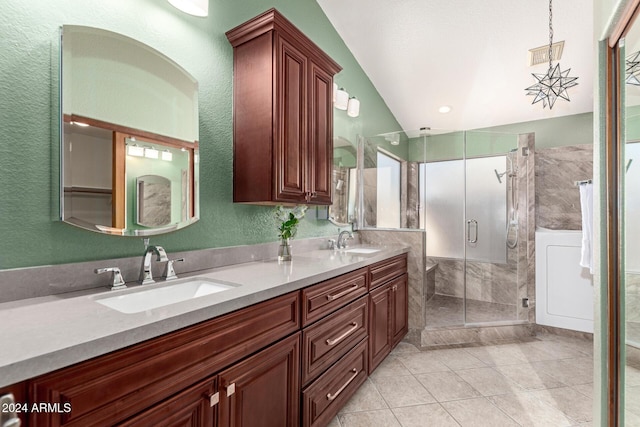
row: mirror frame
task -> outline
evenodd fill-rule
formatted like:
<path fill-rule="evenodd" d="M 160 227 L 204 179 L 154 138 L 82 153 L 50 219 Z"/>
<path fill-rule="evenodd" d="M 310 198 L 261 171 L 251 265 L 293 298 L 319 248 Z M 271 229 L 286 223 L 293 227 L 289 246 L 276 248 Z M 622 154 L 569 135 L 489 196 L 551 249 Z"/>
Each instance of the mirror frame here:
<path fill-rule="evenodd" d="M 179 65 L 162 53 L 144 43 L 122 34 L 99 28 L 74 25 L 65 25 L 60 27 L 59 108 L 60 117 L 59 138 L 60 151 L 59 162 L 60 173 L 59 198 L 59 219 L 65 223 L 91 231 L 104 234 L 128 236 L 144 236 L 162 234 L 186 227 L 199 220 L 199 174 L 198 169 L 199 143 L 197 136 L 199 131 L 198 118 L 198 84 L 196 79 Z M 65 77 L 65 56 L 64 31 L 66 27 L 71 31 L 84 30 L 96 34 L 102 33 L 107 37 L 114 38 L 151 53 L 171 66 L 171 70 L 177 73 L 193 83 L 193 103 L 195 122 L 191 132 L 197 138 L 192 141 L 183 140 L 175 137 L 106 121 L 97 118 L 65 113 L 64 81 Z M 160 227 L 147 227 L 137 224 L 141 228 L 127 226 L 127 217 L 136 217 L 133 206 L 127 206 L 126 148 L 128 139 L 137 140 L 144 144 L 187 151 L 189 155 L 187 171 L 189 182 L 187 188 L 187 220 Z M 93 224 L 80 219 L 75 221 L 65 218 L 65 192 L 73 191 L 73 187 L 65 188 L 65 137 L 66 133 L 65 128 L 78 123 L 111 132 L 112 140 L 112 223 L 108 225 Z M 130 210 L 133 215 L 127 215 Z"/>

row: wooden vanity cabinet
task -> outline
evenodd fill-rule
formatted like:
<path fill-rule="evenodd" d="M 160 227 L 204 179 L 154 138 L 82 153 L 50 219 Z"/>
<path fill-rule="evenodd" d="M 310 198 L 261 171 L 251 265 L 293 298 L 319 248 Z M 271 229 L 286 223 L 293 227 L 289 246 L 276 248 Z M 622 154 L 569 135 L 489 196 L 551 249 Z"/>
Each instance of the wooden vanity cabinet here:
<path fill-rule="evenodd" d="M 217 400 L 218 386 L 217 376 L 187 389 L 161 403 L 150 408 L 118 425 L 120 427 L 194 427 L 217 426 L 218 404 L 212 404 L 212 397 Z"/>
<path fill-rule="evenodd" d="M 403 255 L 370 266 L 370 281 L 372 289 L 370 290 L 369 299 L 370 314 L 369 319 L 369 374 L 371 374 L 380 363 L 402 339 L 408 333 L 408 289 L 407 256 Z"/>
<path fill-rule="evenodd" d="M 68 403 L 73 410 L 69 413 L 30 413 L 30 424 L 38 427 L 77 426 L 85 427 L 117 424 L 148 410 L 154 411 L 164 401 L 231 366 L 246 357 L 289 335 L 297 333 L 300 328 L 299 292 L 293 292 L 145 342 L 38 377 L 30 381 L 30 399 L 35 402 Z M 206 398 L 216 399 L 214 394 Z"/>
<path fill-rule="evenodd" d="M 302 294 L 302 321 L 304 328 L 302 332 L 302 359 L 301 382 L 303 387 L 302 394 L 302 426 L 311 427 L 326 425 L 366 379 L 368 370 L 368 337 L 369 307 L 367 294 L 369 269 L 363 268 L 303 289 Z"/>
<path fill-rule="evenodd" d="M 2 389 L 2 393 L 12 392 L 20 403 L 45 403 L 63 408 L 69 404 L 72 411 L 34 412 L 22 417 L 26 425 L 41 427 L 79 426 L 83 427 L 113 425 L 121 426 L 204 427 L 261 426 L 265 427 L 324 426 L 332 419 L 376 367 L 407 333 L 407 256 L 404 254 L 325 281 L 153 339 Z"/>
<path fill-rule="evenodd" d="M 252 427 L 256 426 L 267 427 L 295 427 L 299 426 L 300 378 L 299 372 L 300 362 L 300 333 L 297 333 L 222 372 L 219 376 L 221 385 L 220 402 L 220 427 Z"/>
<path fill-rule="evenodd" d="M 333 126 L 333 76 L 342 68 L 276 10 L 272 9 L 227 32 L 227 37 L 234 50 L 233 114 L 234 137 L 233 202 L 264 204 L 299 204 L 328 205 L 332 203 Z"/>

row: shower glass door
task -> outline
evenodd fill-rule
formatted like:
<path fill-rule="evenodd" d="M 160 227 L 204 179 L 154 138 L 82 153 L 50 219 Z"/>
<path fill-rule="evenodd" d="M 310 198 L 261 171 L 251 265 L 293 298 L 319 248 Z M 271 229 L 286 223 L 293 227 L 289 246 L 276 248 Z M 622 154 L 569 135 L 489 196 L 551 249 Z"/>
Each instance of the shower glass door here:
<path fill-rule="evenodd" d="M 469 324 L 492 322 L 512 321 L 518 319 L 518 303 L 519 199 L 519 181 L 522 157 L 518 151 L 518 135 L 481 132 L 465 132 L 464 192 L 464 222 L 465 274 L 464 323 Z"/>

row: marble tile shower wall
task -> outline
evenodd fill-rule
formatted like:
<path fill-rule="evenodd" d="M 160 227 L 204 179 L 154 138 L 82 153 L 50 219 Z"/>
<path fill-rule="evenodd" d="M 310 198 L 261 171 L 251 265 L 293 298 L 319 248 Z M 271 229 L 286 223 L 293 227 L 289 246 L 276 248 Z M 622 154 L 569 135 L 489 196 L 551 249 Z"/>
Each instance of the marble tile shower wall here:
<path fill-rule="evenodd" d="M 536 153 L 535 181 L 536 189 L 536 226 L 552 229 L 581 230 L 581 219 L 579 190 L 575 185 L 575 181 L 593 179 L 593 144 L 582 144 L 580 145 L 539 149 Z"/>

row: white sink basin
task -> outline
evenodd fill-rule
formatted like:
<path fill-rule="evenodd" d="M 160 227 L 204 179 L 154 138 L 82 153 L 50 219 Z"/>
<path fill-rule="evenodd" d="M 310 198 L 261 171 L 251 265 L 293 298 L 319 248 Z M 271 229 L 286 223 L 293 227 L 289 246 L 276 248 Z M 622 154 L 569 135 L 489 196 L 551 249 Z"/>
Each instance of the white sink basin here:
<path fill-rule="evenodd" d="M 354 248 L 350 249 L 346 249 L 344 252 L 346 253 L 359 254 L 370 254 L 375 253 L 380 251 L 380 249 L 368 248 Z"/>
<path fill-rule="evenodd" d="M 123 313 L 129 314 L 141 312 L 192 299 L 215 293 L 221 292 L 235 287 L 227 284 L 221 284 L 209 279 L 196 277 L 196 278 L 180 280 L 169 284 L 157 284 L 148 285 L 138 290 L 133 290 L 127 293 L 102 298 L 94 300 L 98 303 Z"/>

